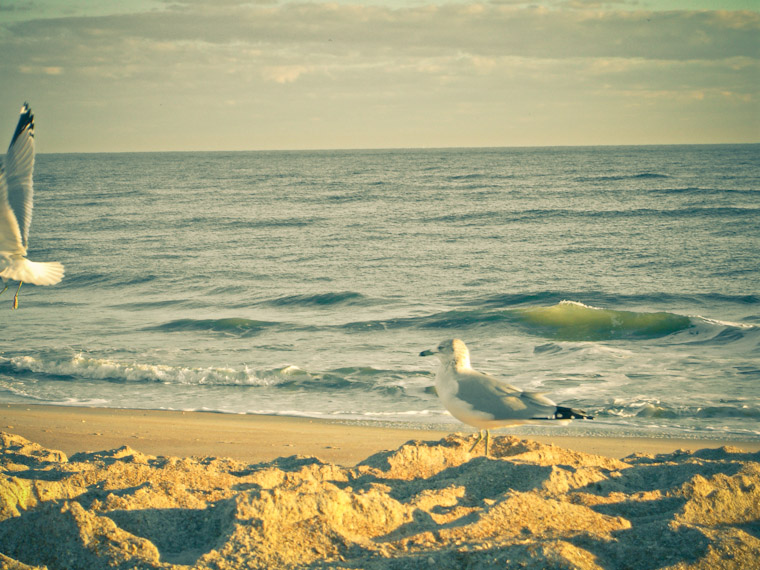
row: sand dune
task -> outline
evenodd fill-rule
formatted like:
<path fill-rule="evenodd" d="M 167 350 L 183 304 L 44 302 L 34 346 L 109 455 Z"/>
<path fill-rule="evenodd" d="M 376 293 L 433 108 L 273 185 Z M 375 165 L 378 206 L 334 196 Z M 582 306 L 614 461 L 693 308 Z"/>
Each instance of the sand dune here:
<path fill-rule="evenodd" d="M 634 455 L 620 460 L 509 437 L 495 437 L 491 458 L 467 453 L 471 438 L 456 435 L 432 442 L 411 441 L 396 450 L 375 454 L 353 467 L 342 467 L 311 457 L 292 456 L 256 465 L 219 457 L 187 458 L 149 456 L 128 447 L 70 456 L 44 448 L 21 437 L 2 432 L 0 464 L 0 568 L 239 568 L 606 568 L 751 568 L 760 558 L 760 454 L 727 447 L 657 455 Z"/>

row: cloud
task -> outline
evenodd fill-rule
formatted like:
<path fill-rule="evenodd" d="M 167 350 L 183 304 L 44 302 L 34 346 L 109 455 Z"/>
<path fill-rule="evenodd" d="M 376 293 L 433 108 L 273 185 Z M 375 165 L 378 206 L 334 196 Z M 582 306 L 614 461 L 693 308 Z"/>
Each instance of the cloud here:
<path fill-rule="evenodd" d="M 449 53 L 456 51 L 480 55 L 511 55 L 531 57 L 644 57 L 652 59 L 710 59 L 757 55 L 757 35 L 760 30 L 760 15 L 753 12 L 647 12 L 583 10 L 546 10 L 539 7 L 517 7 L 509 5 L 472 5 L 450 4 L 395 9 L 373 6 L 311 3 L 282 5 L 188 3 L 170 6 L 165 11 L 90 18 L 72 18 L 31 21 L 6 26 L 7 33 L 17 38 L 89 43 L 104 35 L 115 41 L 129 37 L 155 41 L 195 41 L 217 44 L 243 43 L 269 46 L 273 49 L 309 46 L 317 51 L 338 56 L 349 49 L 371 56 L 389 52 L 410 54 Z"/>
<path fill-rule="evenodd" d="M 301 75 L 310 71 L 309 67 L 301 65 L 290 65 L 288 66 L 273 66 L 265 67 L 262 72 L 263 77 L 267 80 L 282 84 L 295 82 Z"/>
<path fill-rule="evenodd" d="M 241 148 L 297 146 L 361 146 L 455 144 L 476 121 L 485 145 L 526 140 L 524 133 L 509 134 L 514 123 L 542 122 L 527 145 L 556 140 L 550 129 L 569 129 L 569 115 L 600 121 L 617 118 L 616 109 L 645 104 L 661 124 L 652 125 L 658 141 L 668 133 L 667 112 L 698 117 L 700 104 L 714 116 L 726 113 L 724 124 L 743 129 L 738 137 L 745 141 L 758 122 L 739 118 L 758 110 L 758 42 L 760 15 L 755 12 L 638 10 L 630 3 L 581 1 L 552 3 L 548 9 L 521 2 L 371 5 L 367 3 L 229 2 L 170 1 L 141 12 L 28 20 L 0 24 L 0 77 L 0 100 L 34 99 L 90 121 L 113 122 L 113 145 L 125 144 L 132 132 L 144 134 L 159 120 L 172 122 L 163 129 L 161 148 L 187 144 L 191 133 L 188 126 L 218 101 L 234 101 L 239 127 L 210 120 L 204 136 L 198 126 L 199 145 L 208 143 L 218 131 L 218 144 Z M 171 110 L 144 109 L 145 98 L 171 102 Z M 302 124 L 321 124 L 310 140 Z"/>
<path fill-rule="evenodd" d="M 20 65 L 18 70 L 23 74 L 28 74 L 32 75 L 36 74 L 53 75 L 59 75 L 63 73 L 63 68 L 59 66 L 42 66 Z"/>

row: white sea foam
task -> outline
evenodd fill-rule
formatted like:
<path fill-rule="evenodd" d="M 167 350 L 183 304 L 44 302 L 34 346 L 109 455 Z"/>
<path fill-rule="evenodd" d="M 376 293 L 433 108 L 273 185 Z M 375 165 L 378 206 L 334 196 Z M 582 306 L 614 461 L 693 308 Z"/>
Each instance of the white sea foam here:
<path fill-rule="evenodd" d="M 193 368 L 155 364 L 122 362 L 110 359 L 89 357 L 80 353 L 70 358 L 50 359 L 42 359 L 29 356 L 14 356 L 9 361 L 16 370 L 59 376 L 70 376 L 80 378 L 129 382 L 156 382 L 192 385 L 239 385 L 262 386 L 271 385 L 283 380 L 280 376 L 290 377 L 304 373 L 296 367 L 286 367 L 282 369 L 263 373 L 251 369 L 246 366 L 240 369 L 228 368 L 204 367 Z"/>

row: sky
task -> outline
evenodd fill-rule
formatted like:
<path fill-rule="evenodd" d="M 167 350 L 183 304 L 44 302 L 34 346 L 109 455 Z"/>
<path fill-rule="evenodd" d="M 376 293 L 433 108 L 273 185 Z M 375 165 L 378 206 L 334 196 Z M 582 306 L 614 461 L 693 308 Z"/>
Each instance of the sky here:
<path fill-rule="evenodd" d="M 334 2 L 274 0 L 0 0 L 0 131 L 10 140 L 22 102 L 28 101 L 35 112 L 37 152 L 176 151 L 739 143 L 760 142 L 760 3 L 755 0 L 555 0 L 546 2 L 438 0 L 339 0 Z"/>

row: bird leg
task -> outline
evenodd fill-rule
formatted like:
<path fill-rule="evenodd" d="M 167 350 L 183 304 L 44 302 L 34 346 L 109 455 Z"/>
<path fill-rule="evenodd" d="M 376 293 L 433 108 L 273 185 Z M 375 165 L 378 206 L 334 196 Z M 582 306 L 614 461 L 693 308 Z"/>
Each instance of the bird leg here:
<path fill-rule="evenodd" d="M 19 282 L 19 286 L 14 297 L 12 308 L 14 310 L 18 308 L 18 296 L 21 286 L 24 282 Z"/>
<path fill-rule="evenodd" d="M 0 295 L 5 292 L 8 288 L 8 284 L 6 282 L 5 285 L 2 291 L 0 291 Z"/>
<path fill-rule="evenodd" d="M 483 430 L 479 430 L 479 436 L 478 438 L 469 450 L 468 453 L 471 453 L 479 443 L 483 440 L 484 436 L 483 434 L 485 431 L 485 455 L 488 456 L 488 446 L 490 434 L 488 429 Z"/>
<path fill-rule="evenodd" d="M 468 453 L 471 453 L 480 442 L 483 438 L 483 435 L 482 430 L 479 430 L 478 435 L 478 437 L 474 443 L 469 450 Z"/>

